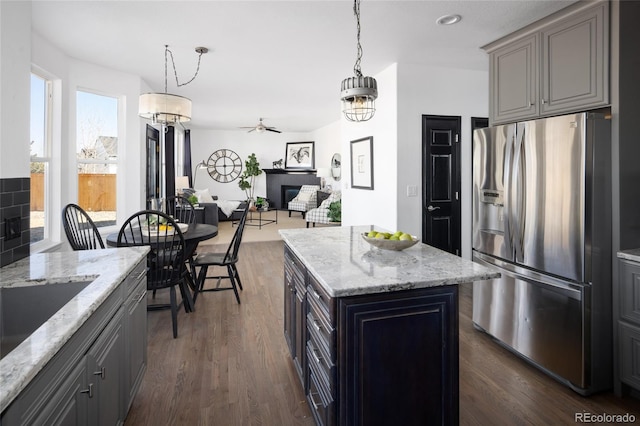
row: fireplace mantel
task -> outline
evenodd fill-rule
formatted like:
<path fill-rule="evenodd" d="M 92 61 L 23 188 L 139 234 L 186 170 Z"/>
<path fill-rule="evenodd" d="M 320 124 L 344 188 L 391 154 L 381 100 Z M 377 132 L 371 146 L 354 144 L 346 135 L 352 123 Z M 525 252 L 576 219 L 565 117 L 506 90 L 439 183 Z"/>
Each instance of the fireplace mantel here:
<path fill-rule="evenodd" d="M 267 174 L 304 174 L 308 175 L 311 174 L 315 175 L 317 170 L 313 169 L 263 169 L 266 175 Z"/>

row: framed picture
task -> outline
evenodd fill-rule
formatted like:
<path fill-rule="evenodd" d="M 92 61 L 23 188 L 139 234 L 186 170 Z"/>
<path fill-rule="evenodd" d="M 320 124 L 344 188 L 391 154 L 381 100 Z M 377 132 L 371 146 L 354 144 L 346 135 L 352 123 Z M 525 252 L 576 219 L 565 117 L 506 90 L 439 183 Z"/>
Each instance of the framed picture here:
<path fill-rule="evenodd" d="M 314 169 L 315 163 L 314 142 L 290 142 L 286 144 L 285 165 L 285 169 Z"/>
<path fill-rule="evenodd" d="M 351 183 L 352 188 L 366 189 L 373 190 L 373 137 L 370 136 L 350 142 L 351 164 Z"/>

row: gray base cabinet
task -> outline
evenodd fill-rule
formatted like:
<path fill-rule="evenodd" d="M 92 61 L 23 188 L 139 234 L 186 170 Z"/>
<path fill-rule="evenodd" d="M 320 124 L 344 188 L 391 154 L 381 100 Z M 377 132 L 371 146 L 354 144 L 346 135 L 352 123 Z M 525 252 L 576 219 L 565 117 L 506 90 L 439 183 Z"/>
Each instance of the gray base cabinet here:
<path fill-rule="evenodd" d="M 146 292 L 146 260 L 143 259 L 120 285 L 81 327 L 1 415 L 0 424 L 17 425 L 118 425 L 123 423 L 134 395 L 138 388 L 146 365 L 146 298 L 141 297 L 141 288 Z"/>
<path fill-rule="evenodd" d="M 617 294 L 618 298 L 617 302 L 619 315 L 617 324 L 618 330 L 618 353 L 620 382 L 640 392 L 640 275 L 640 263 L 624 260 L 619 260 L 619 282 Z"/>
<path fill-rule="evenodd" d="M 490 122 L 496 124 L 587 110 L 609 105 L 609 3 L 604 1 L 594 3 L 580 2 L 511 35 L 483 47 L 490 55 Z"/>
<path fill-rule="evenodd" d="M 457 424 L 459 419 L 458 350 L 458 286 L 448 286 L 332 298 L 285 244 L 285 336 L 290 346 L 296 368 L 302 367 L 307 400 L 317 425 L 389 425 Z M 307 284 L 306 300 L 302 308 L 291 295 L 292 262 Z M 297 315 L 300 309 L 304 309 L 305 315 Z M 304 330 L 302 334 L 293 331 Z"/>

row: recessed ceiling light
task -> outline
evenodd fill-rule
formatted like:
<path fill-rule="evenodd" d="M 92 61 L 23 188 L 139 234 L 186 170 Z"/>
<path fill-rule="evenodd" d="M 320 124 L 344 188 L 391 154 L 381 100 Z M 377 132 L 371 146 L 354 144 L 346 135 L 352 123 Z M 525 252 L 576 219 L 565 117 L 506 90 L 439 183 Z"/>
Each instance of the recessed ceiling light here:
<path fill-rule="evenodd" d="M 460 21 L 461 20 L 461 16 L 456 14 L 457 15 L 445 15 L 437 19 L 436 22 L 439 25 L 452 25 Z"/>

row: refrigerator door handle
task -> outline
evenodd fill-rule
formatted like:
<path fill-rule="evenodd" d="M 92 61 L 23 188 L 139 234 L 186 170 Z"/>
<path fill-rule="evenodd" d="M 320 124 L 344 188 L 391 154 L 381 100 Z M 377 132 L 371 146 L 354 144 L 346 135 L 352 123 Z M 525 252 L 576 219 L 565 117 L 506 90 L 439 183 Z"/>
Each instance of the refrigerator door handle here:
<path fill-rule="evenodd" d="M 504 238 L 505 254 L 506 258 L 513 258 L 513 232 L 512 227 L 513 221 L 511 217 L 512 213 L 512 196 L 511 192 L 512 178 L 513 152 L 513 148 L 515 136 L 515 126 L 511 126 L 510 130 L 508 131 L 505 146 L 505 158 L 503 167 L 504 191 Z"/>
<path fill-rule="evenodd" d="M 513 162 L 514 164 L 512 181 L 514 186 L 511 190 L 515 192 L 515 199 L 512 205 L 513 229 L 513 243 L 516 261 L 522 261 L 524 257 L 524 251 L 523 242 L 525 201 L 524 197 L 525 183 L 524 142 L 526 128 L 524 124 L 520 123 L 517 126 Z"/>

